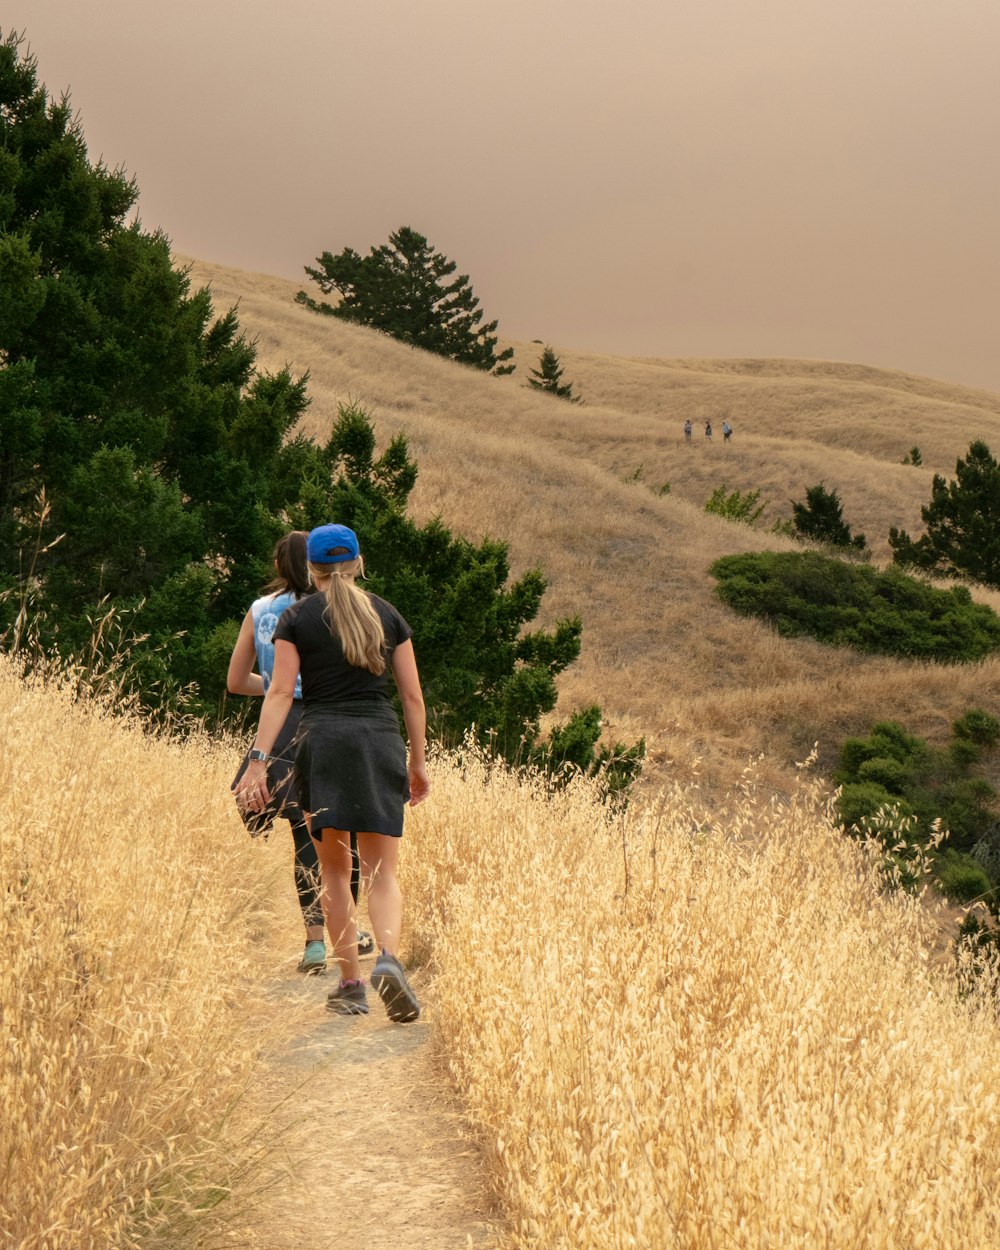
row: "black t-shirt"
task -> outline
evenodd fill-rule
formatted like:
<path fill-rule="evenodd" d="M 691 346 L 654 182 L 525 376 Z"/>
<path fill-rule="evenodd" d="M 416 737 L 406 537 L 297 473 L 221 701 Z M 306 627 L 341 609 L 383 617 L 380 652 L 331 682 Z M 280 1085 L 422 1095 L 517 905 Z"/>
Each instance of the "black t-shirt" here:
<path fill-rule="evenodd" d="M 326 616 L 327 599 L 325 593 L 314 593 L 294 603 L 283 612 L 274 631 L 273 640 L 291 642 L 299 653 L 303 704 L 330 704 L 359 699 L 389 698 L 389 666 L 394 648 L 412 637 L 412 631 L 406 621 L 392 605 L 374 594 L 367 594 L 382 623 L 385 635 L 386 670 L 379 676 L 347 662 L 339 639 L 332 634 Z"/>

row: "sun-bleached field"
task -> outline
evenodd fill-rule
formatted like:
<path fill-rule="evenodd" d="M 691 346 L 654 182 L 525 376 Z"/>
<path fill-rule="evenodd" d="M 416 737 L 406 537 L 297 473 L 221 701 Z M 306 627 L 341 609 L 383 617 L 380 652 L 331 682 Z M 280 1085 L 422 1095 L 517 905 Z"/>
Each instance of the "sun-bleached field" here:
<path fill-rule="evenodd" d="M 637 1246 L 922 1248 L 993 1245 L 1000 1230 L 995 1196 L 1000 1184 L 1000 1023 L 990 1001 L 960 997 L 953 964 L 936 956 L 941 937 L 934 911 L 882 886 L 862 848 L 835 832 L 808 781 L 788 804 L 769 799 L 747 773 L 726 806 L 705 807 L 700 790 L 678 785 L 613 819 L 583 784 L 552 798 L 528 779 L 488 773 L 473 752 L 432 760 L 433 797 L 410 816 L 403 859 L 408 955 L 425 963 L 426 1008 L 441 1053 L 481 1144 L 485 1171 L 510 1226 L 500 1243 L 517 1250 L 622 1250 Z M 297 926 L 284 838 L 264 848 L 245 838 L 226 790 L 236 752 L 193 738 L 185 746 L 153 738 L 58 689 L 25 686 L 3 661 L 0 688 L 5 805 L 0 837 L 3 1046 L 0 1050 L 0 1240 L 23 1250 L 253 1244 L 253 1200 L 271 1128 L 253 1097 L 264 1049 L 281 1049 L 289 1007 L 254 1010 Z M 335 1174 L 337 1137 L 323 1137 Z"/>
<path fill-rule="evenodd" d="M 708 815 L 694 793 L 678 786 L 614 823 L 582 788 L 549 801 L 525 782 L 489 776 L 471 759 L 463 770 L 438 773 L 434 802 L 421 811 L 408 874 L 420 932 L 437 952 L 436 1006 L 442 1049 L 481 1135 L 520 1250 L 606 1250 L 671 1246 L 682 1250 L 849 1247 L 877 1250 L 992 1245 L 999 1234 L 1000 1126 L 997 1116 L 1000 1026 L 990 1001 L 958 1000 L 954 968 L 930 957 L 938 935 L 935 914 L 907 895 L 882 892 L 874 860 L 833 828 L 814 786 L 808 783 L 784 806 L 767 801 L 749 774 L 731 804 Z"/>
<path fill-rule="evenodd" d="M 720 797 L 735 784 L 748 758 L 763 754 L 760 776 L 776 792 L 787 792 L 798 761 L 819 741 L 820 770 L 830 770 L 839 740 L 887 715 L 903 720 L 914 732 L 940 740 L 958 714 L 1000 697 L 1000 660 L 953 668 L 860 656 L 807 641 L 781 641 L 766 626 L 736 617 L 718 604 L 707 568 L 717 556 L 744 550 L 793 548 L 794 542 L 767 531 L 817 481 L 839 491 L 848 524 L 867 535 L 877 561 L 888 560 L 887 531 L 892 524 L 917 532 L 935 471 L 951 477 L 956 461 L 978 437 L 1000 452 L 1000 397 L 961 386 L 848 364 L 767 360 L 727 361 L 626 359 L 579 354 L 554 343 L 566 375 L 586 401 L 577 407 L 529 390 L 525 383 L 541 347 L 517 343 L 518 373 L 495 379 L 399 344 L 378 333 L 317 316 L 293 304 L 296 283 L 194 261 L 192 280 L 212 287 L 218 313 L 238 302 L 242 326 L 258 343 L 261 367 L 309 371 L 312 403 L 304 428 L 319 435 L 329 428 L 339 402 L 356 398 L 369 409 L 382 439 L 404 430 L 421 474 L 411 502 L 418 520 L 436 515 L 473 540 L 487 534 L 509 541 L 514 571 L 538 564 L 550 580 L 543 620 L 580 613 L 584 622 L 583 654 L 561 681 L 560 714 L 599 701 L 615 737 L 648 739 L 651 783 L 699 775 L 704 790 Z M 704 503 L 719 485 L 762 492 L 770 506 L 757 532 L 704 514 Z M 921 468 L 900 463 L 914 444 L 922 450 Z M 685 445 L 681 427 L 688 416 L 696 427 L 691 446 Z M 735 427 L 731 445 L 721 443 L 722 419 Z M 976 596 L 1000 608 L 1000 594 L 981 590 Z M 710 444 L 701 431 L 709 417 L 716 427 Z"/>
<path fill-rule="evenodd" d="M 182 745 L 149 738 L 134 724 L 72 697 L 73 686 L 24 685 L 8 659 L 0 655 L 0 779 L 4 801 L 0 827 L 0 1039 L 0 1244 L 22 1250 L 101 1250 L 174 1245 L 225 1226 L 229 1207 L 222 1200 L 254 1161 L 265 1136 L 240 1109 L 264 1049 L 281 1043 L 280 1027 L 262 1033 L 253 1007 L 271 954 L 267 942 L 277 870 L 275 852 L 252 843 L 241 828 L 227 789 L 235 752 L 198 739 Z"/>

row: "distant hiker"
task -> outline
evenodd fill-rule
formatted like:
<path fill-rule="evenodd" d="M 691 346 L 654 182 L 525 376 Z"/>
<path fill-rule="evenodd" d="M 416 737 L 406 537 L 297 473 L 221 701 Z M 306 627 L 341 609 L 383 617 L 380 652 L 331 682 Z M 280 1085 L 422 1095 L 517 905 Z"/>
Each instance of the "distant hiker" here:
<path fill-rule="evenodd" d="M 686 441 L 690 442 L 692 437 L 693 428 L 691 420 L 687 419 L 684 424 L 683 428 Z"/>
<path fill-rule="evenodd" d="M 393 1022 L 415 1021 L 421 1010 L 397 954 L 403 912 L 397 870 L 405 804 L 422 802 L 431 791 L 425 763 L 425 708 L 408 624 L 391 604 L 355 585 L 365 571 L 356 534 L 344 525 L 325 525 L 311 531 L 307 540 L 308 568 L 318 593 L 297 600 L 284 612 L 274 632 L 274 666 L 249 764 L 240 782 L 240 797 L 251 810 L 263 811 L 271 797 L 266 769 L 294 700 L 296 684 L 301 675 L 304 732 L 296 749 L 295 784 L 319 855 L 327 929 L 341 970 L 339 986 L 328 995 L 328 1009 L 343 1015 L 367 1014 L 368 1004 L 358 958 L 355 911 L 350 888 L 351 869 L 350 834 L 355 831 L 368 893 L 368 910 L 380 951 L 370 978 Z M 389 695 L 389 668 L 400 698 L 409 746 L 409 758 Z"/>
<path fill-rule="evenodd" d="M 724 437 L 724 442 L 729 442 L 732 434 L 732 428 L 726 419 L 722 425 L 722 430 Z"/>
<path fill-rule="evenodd" d="M 293 837 L 295 883 L 306 932 L 305 949 L 297 971 L 314 975 L 326 973 L 326 952 L 320 894 L 319 860 L 304 817 L 296 797 L 293 773 L 294 751 L 302 713 L 301 684 L 297 679 L 292 704 L 273 751 L 267 772 L 271 801 L 263 811 L 251 811 L 240 805 L 240 813 L 252 837 L 269 834 L 276 818 L 288 819 Z M 229 662 L 227 686 L 230 693 L 264 696 L 272 678 L 274 659 L 273 632 L 284 609 L 313 591 L 307 568 L 305 531 L 293 531 L 279 540 L 272 554 L 276 575 L 247 612 Z M 370 953 L 375 947 L 370 934 L 358 935 L 361 954 Z M 236 790 L 246 770 L 249 757 L 245 756 L 231 786 Z M 356 848 L 352 889 L 356 900 L 360 878 Z"/>
<path fill-rule="evenodd" d="M 711 422 L 710 420 L 706 421 L 705 428 L 705 437 L 711 441 L 713 434 Z"/>

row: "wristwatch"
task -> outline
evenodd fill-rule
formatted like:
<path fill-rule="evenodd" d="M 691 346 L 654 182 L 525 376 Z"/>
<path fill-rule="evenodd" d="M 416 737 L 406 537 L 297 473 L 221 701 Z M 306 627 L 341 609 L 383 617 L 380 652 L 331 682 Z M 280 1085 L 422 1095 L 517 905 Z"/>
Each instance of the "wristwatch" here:
<path fill-rule="evenodd" d="M 253 761 L 268 762 L 273 758 L 270 755 L 256 748 L 251 748 L 248 752 L 248 760 Z"/>

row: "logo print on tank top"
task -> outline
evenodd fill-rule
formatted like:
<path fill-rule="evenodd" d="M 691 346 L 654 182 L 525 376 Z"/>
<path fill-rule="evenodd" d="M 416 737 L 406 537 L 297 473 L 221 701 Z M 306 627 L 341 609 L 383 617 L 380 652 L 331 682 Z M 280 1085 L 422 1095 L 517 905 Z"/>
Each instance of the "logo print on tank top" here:
<path fill-rule="evenodd" d="M 277 615 L 272 612 L 268 612 L 261 615 L 258 625 L 258 637 L 261 643 L 265 645 L 270 644 L 279 619 Z"/>

